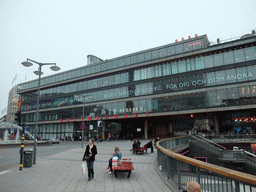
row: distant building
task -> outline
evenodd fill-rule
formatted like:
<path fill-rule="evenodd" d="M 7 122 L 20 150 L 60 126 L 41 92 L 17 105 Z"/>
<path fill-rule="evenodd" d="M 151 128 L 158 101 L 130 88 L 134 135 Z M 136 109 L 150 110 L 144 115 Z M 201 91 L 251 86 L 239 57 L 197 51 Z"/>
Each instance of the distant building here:
<path fill-rule="evenodd" d="M 253 33 L 239 38 L 224 42 L 219 40 L 214 44 L 209 42 L 206 35 L 198 36 L 158 47 L 106 60 L 102 60 L 92 55 L 88 55 L 88 65 L 41 78 L 40 104 L 39 109 L 40 114 L 38 134 L 44 139 L 58 136 L 63 137 L 69 136 L 77 138 L 82 134 L 81 125 L 83 119 L 86 125 L 84 132 L 86 136 L 90 133 L 94 137 L 97 132 L 97 121 L 102 119 L 102 126 L 98 130 L 101 137 L 106 138 L 108 134 L 122 138 L 145 138 L 158 136 L 162 137 L 169 136 L 176 132 L 192 130 L 196 132 L 200 131 L 225 132 L 231 131 L 237 133 L 256 133 L 256 35 Z M 29 128 L 30 133 L 34 132 L 38 80 L 32 80 L 18 85 L 18 92 L 21 96 L 22 102 L 22 118 Z M 84 108 L 84 119 L 82 118 Z M 92 129 L 89 131 L 89 124 Z"/>
<path fill-rule="evenodd" d="M 15 119 L 15 114 L 18 110 L 18 104 L 19 96 L 17 92 L 17 87 L 19 86 L 15 86 L 10 90 L 8 98 L 7 115 L 7 119 L 6 121 L 10 123 L 14 123 Z"/>
<path fill-rule="evenodd" d="M 0 122 L 6 122 L 7 118 L 7 115 L 4 115 L 4 116 L 0 118 Z"/>

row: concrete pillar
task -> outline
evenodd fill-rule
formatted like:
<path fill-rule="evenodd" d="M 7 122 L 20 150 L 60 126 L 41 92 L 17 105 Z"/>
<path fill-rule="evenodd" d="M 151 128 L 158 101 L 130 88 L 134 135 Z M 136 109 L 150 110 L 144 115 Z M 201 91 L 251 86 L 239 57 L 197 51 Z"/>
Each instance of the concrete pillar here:
<path fill-rule="evenodd" d="M 148 122 L 147 118 L 144 122 L 144 138 L 147 139 L 148 139 Z"/>
<path fill-rule="evenodd" d="M 214 123 L 215 127 L 216 135 L 219 135 L 219 125 L 217 115 L 214 115 Z"/>
<path fill-rule="evenodd" d="M 106 125 L 105 121 L 102 121 L 102 139 L 105 140 L 105 137 Z"/>

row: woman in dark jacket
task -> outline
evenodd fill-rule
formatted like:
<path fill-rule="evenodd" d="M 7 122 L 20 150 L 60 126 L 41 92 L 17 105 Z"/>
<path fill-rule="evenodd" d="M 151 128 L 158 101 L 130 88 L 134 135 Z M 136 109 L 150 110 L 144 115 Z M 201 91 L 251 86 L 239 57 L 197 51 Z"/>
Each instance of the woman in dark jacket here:
<path fill-rule="evenodd" d="M 86 149 L 82 160 L 84 163 L 85 159 L 87 162 L 88 174 L 88 181 L 89 181 L 94 178 L 94 170 L 93 165 L 94 167 L 95 156 L 97 153 L 97 149 L 96 145 L 94 145 L 92 140 L 89 140 L 89 144 L 86 147 Z M 87 159 L 85 158 L 89 157 L 89 159 Z"/>

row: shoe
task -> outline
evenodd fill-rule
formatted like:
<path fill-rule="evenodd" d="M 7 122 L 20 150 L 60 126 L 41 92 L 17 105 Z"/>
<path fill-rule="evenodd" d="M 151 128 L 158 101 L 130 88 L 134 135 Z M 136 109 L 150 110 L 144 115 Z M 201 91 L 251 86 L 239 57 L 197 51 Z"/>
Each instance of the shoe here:
<path fill-rule="evenodd" d="M 109 167 L 105 168 L 108 169 L 109 169 Z"/>
<path fill-rule="evenodd" d="M 113 173 L 114 172 L 109 171 L 108 173 L 109 175 Z"/>
<path fill-rule="evenodd" d="M 88 178 L 88 181 L 92 180 L 90 179 L 92 178 Z"/>

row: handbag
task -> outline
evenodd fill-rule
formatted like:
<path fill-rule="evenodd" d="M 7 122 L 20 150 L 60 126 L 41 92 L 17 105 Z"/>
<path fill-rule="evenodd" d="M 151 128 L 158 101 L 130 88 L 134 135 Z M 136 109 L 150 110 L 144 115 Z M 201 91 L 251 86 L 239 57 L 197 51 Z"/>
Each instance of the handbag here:
<path fill-rule="evenodd" d="M 84 160 L 86 161 L 90 161 L 91 160 L 91 156 L 85 156 Z"/>

